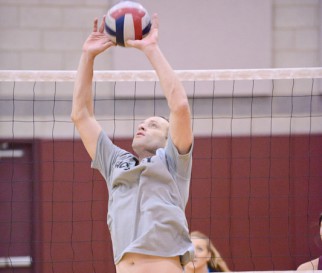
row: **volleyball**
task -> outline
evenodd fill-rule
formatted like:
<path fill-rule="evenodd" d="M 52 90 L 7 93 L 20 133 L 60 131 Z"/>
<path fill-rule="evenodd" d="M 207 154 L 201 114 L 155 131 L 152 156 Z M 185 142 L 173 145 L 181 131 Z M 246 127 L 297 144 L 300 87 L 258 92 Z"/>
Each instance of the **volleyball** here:
<path fill-rule="evenodd" d="M 146 9 L 140 4 L 136 2 L 128 1 L 123 1 L 113 6 L 108 10 L 105 21 L 105 29 L 115 43 L 122 46 L 125 46 L 125 41 L 129 40 L 140 40 L 146 36 L 149 32 L 151 27 L 151 20 L 149 15 Z"/>

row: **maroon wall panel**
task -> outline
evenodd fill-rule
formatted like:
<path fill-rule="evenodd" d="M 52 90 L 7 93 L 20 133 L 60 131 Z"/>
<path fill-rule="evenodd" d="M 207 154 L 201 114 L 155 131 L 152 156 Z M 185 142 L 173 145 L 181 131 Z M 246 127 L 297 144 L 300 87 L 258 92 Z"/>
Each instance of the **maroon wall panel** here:
<path fill-rule="evenodd" d="M 40 165 L 40 179 L 42 183 L 41 193 L 42 199 L 41 221 L 43 226 L 42 232 L 43 236 L 43 267 L 42 272 L 114 272 L 114 267 L 110 239 L 106 223 L 107 197 L 107 190 L 104 182 L 99 174 L 90 168 L 90 160 L 81 142 L 61 141 L 43 141 L 41 144 Z"/>
<path fill-rule="evenodd" d="M 300 263 L 320 255 L 321 247 L 318 238 L 318 218 L 322 208 L 322 135 L 314 136 L 275 137 L 201 138 L 195 139 L 193 167 L 190 196 L 186 211 L 190 230 L 199 230 L 208 234 L 233 270 L 294 270 Z M 105 183 L 98 172 L 90 169 L 90 160 L 80 141 L 41 141 L 39 167 L 41 190 L 42 258 L 42 272 L 116 272 L 113 263 L 111 242 L 106 222 L 107 200 L 108 195 Z M 131 140 L 118 140 L 117 145 L 130 149 Z"/>
<path fill-rule="evenodd" d="M 33 175 L 33 166 L 32 147 L 31 143 L 20 143 L 10 140 L 8 141 L 0 141 L 1 148 L 5 147 L 4 150 L 10 152 L 4 157 L 0 156 L 0 257 L 17 257 L 26 256 L 31 257 L 35 256 L 34 245 L 37 238 L 35 222 L 35 216 L 33 212 L 34 204 L 38 202 L 33 194 L 35 183 Z M 14 272 L 19 273 L 29 273 L 34 271 L 32 266 L 16 268 L 2 267 L 0 271 L 4 273 Z M 21 152 L 20 156 L 12 156 L 14 151 L 16 153 Z"/>
<path fill-rule="evenodd" d="M 227 261 L 231 269 L 238 270 L 293 270 L 301 263 L 320 255 L 322 246 L 319 237 L 318 219 L 322 209 L 322 136 L 301 136 L 287 137 L 277 136 L 272 138 L 262 137 L 221 138 L 207 139 L 196 139 L 195 144 L 193 175 L 190 202 L 186 208 L 191 230 L 200 230 L 210 235 L 218 248 Z"/>

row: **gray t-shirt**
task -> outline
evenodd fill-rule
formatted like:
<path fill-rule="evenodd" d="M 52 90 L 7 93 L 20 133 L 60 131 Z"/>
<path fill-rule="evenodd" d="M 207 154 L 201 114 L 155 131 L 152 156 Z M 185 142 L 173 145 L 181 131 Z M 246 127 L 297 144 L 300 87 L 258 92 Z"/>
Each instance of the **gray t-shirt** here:
<path fill-rule="evenodd" d="M 109 194 L 107 221 L 111 235 L 115 264 L 119 263 L 125 253 L 137 253 L 165 257 L 180 256 L 182 265 L 188 263 L 193 257 L 193 246 L 189 234 L 187 221 L 185 215 L 185 207 L 188 201 L 192 161 L 192 147 L 188 154 L 180 155 L 169 137 L 165 148 L 161 148 L 156 151 L 156 155 L 143 159 L 140 163 L 134 155 L 114 145 L 103 130 L 98 139 L 96 154 L 92 164 L 92 168 L 98 169 L 107 182 Z"/>

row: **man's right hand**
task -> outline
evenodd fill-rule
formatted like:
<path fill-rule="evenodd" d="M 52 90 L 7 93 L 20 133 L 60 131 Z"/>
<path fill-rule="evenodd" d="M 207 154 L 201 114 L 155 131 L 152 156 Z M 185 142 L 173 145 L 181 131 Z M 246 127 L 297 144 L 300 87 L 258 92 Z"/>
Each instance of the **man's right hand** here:
<path fill-rule="evenodd" d="M 111 39 L 104 31 L 104 29 L 105 15 L 99 27 L 98 26 L 98 19 L 96 18 L 94 19 L 93 26 L 93 30 L 85 42 L 83 46 L 83 52 L 89 54 L 89 56 L 94 58 L 97 55 L 111 47 L 116 45 Z"/>

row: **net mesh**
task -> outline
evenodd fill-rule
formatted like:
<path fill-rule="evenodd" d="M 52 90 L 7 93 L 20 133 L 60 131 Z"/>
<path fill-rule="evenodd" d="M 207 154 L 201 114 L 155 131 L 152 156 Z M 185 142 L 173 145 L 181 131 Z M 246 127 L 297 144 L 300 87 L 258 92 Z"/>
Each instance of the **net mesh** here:
<path fill-rule="evenodd" d="M 231 270 L 239 271 L 260 270 L 295 270 L 300 263 L 318 257 L 321 250 L 321 241 L 319 237 L 318 218 L 322 210 L 321 196 L 322 192 L 322 70 L 317 68 L 293 69 L 186 71 L 176 71 L 183 82 L 191 104 L 193 129 L 195 138 L 190 196 L 186 211 L 190 230 L 198 230 L 208 235 Z M 0 71 L 0 197 L 0 266 L 7 272 L 17 272 L 29 267 L 38 272 L 115 272 L 112 249 L 106 222 L 106 215 L 108 195 L 105 182 L 99 174 L 90 168 L 90 160 L 70 119 L 72 91 L 76 71 Z M 95 116 L 116 144 L 131 151 L 131 140 L 137 124 L 148 116 L 157 115 L 168 117 L 168 110 L 155 73 L 151 71 L 96 71 L 94 77 L 93 90 L 94 94 Z"/>

